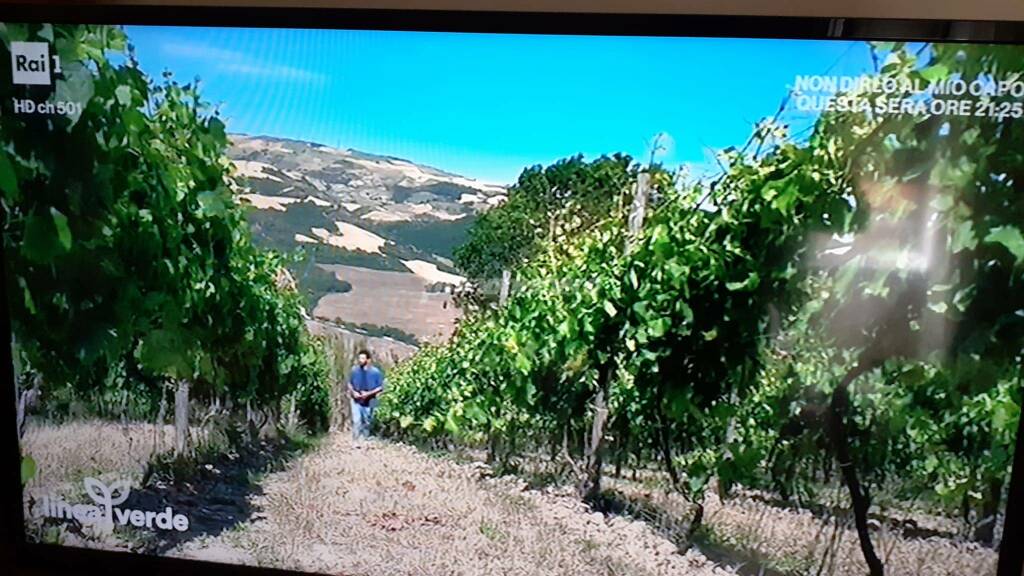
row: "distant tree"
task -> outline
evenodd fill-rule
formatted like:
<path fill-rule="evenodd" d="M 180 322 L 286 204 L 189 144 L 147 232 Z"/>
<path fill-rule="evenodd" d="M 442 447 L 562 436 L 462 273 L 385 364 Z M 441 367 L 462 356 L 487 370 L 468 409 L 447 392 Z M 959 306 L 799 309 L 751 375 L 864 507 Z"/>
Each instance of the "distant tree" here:
<path fill-rule="evenodd" d="M 535 254 L 541 242 L 554 237 L 556 226 L 561 234 L 586 229 L 628 204 L 639 169 L 628 155 L 616 154 L 587 162 L 579 155 L 564 159 L 546 167 L 536 166 L 525 169 L 510 189 L 507 202 L 482 214 L 469 231 L 467 241 L 455 250 L 455 261 L 458 267 L 472 279 L 476 281 L 497 278 L 503 271 L 515 268 Z"/>

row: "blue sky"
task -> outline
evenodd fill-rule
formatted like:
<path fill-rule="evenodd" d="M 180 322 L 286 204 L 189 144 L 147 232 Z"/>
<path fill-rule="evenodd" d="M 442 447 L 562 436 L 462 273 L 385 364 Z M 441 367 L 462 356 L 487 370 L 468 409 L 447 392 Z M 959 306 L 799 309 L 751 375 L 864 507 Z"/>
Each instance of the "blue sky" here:
<path fill-rule="evenodd" d="M 140 27 L 127 28 L 142 68 L 154 77 L 170 69 L 181 82 L 201 78 L 205 99 L 219 105 L 230 131 L 308 140 L 332 146 L 401 157 L 489 182 L 512 183 L 523 168 L 582 152 L 588 157 L 621 151 L 645 159 L 651 139 L 658 133 L 669 134 L 669 146 L 659 159 L 669 165 L 692 164 L 696 173 L 714 166 L 709 151 L 745 142 L 755 121 L 773 115 L 797 74 L 858 74 L 872 69 L 868 47 L 863 43 L 827 41 L 563 36 L 322 30 Z M 783 117 L 797 130 L 808 126 L 814 117 L 792 111 Z"/>

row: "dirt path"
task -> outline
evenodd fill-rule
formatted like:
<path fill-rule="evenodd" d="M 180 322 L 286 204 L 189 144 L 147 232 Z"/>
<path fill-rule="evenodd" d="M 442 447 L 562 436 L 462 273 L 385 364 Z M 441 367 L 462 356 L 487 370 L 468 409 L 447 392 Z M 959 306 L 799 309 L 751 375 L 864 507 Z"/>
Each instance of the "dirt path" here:
<path fill-rule="evenodd" d="M 91 475 L 107 482 L 127 480 L 134 486 L 126 507 L 158 511 L 169 505 L 191 517 L 193 530 L 179 535 L 127 529 L 108 536 L 87 535 L 67 525 L 60 536 L 65 545 L 166 554 L 232 563 L 244 563 L 352 576 L 393 575 L 711 575 L 726 576 L 734 565 L 742 574 L 784 573 L 856 576 L 866 571 L 849 519 L 773 502 L 772 495 L 739 488 L 724 502 L 710 489 L 705 499 L 705 535 L 698 544 L 712 559 L 695 549 L 681 556 L 672 542 L 683 542 L 694 510 L 676 491 L 666 491 L 655 475 L 636 480 L 608 477 L 606 486 L 622 510 L 610 517 L 592 513 L 566 489 L 523 490 L 523 480 L 481 478 L 486 467 L 430 456 L 411 447 L 381 440 L 354 448 L 347 434 L 329 435 L 316 450 L 297 456 L 272 450 L 225 454 L 203 466 L 200 476 L 179 485 L 156 480 L 144 486 L 141 479 L 153 454 L 171 448 L 173 428 L 85 421 L 54 425 L 32 423 L 23 441 L 40 470 L 27 488 L 26 513 L 43 495 L 58 495 L 72 502 L 88 502 L 81 479 Z M 952 576 L 995 573 L 997 551 L 958 538 L 955 520 L 904 510 L 896 523 L 878 522 L 872 537 L 893 576 Z M 26 524 L 30 534 L 43 539 L 42 523 L 34 518 Z"/>
<path fill-rule="evenodd" d="M 352 576 L 445 575 L 483 576 L 488 575 L 665 575 L 724 576 L 728 573 L 694 550 L 681 556 L 672 543 L 657 535 L 644 523 L 594 514 L 571 496 L 523 490 L 522 486 L 508 479 L 480 479 L 478 468 L 428 456 L 410 447 L 384 441 L 372 441 L 356 447 L 344 433 L 331 434 L 317 450 L 296 460 L 287 470 L 267 476 L 262 483 L 262 494 L 254 497 L 255 519 L 219 536 L 191 541 L 170 554 L 206 560 L 237 562 Z"/>

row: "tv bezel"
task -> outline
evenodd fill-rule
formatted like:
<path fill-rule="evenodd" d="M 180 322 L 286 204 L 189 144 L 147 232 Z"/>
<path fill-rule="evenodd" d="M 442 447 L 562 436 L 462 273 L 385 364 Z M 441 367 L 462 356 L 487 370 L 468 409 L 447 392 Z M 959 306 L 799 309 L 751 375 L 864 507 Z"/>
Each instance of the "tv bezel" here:
<path fill-rule="evenodd" d="M 4 4 L 0 22 L 227 27 L 334 29 L 515 34 L 689 37 L 941 42 L 998 44 L 1024 44 L 1024 22 L 965 20 L 769 16 L 477 11 L 296 7 L 245 7 L 61 4 Z M 10 465 L 0 482 L 9 496 L 0 503 L 2 547 L 0 561 L 8 558 L 16 574 L 61 574 L 70 571 L 87 574 L 162 575 L 193 571 L 231 576 L 264 576 L 305 575 L 310 573 L 282 569 L 27 542 L 24 531 L 23 498 L 19 467 Z M 1024 418 L 1020 419 L 997 572 L 998 576 L 1024 576 L 1024 546 L 1011 544 L 1024 542 Z M 0 426 L 10 431 L 1 441 L 10 463 L 20 461 L 14 401 L 0 408 Z M 4 387 L 14 392 L 14 375 L 10 347 L 0 347 Z M 0 305 L 0 329 L 10 333 L 9 309 Z M 6 302 L 6 283 L 0 283 L 0 297 Z M 0 273 L 6 273 L 6 262 L 0 257 Z"/>

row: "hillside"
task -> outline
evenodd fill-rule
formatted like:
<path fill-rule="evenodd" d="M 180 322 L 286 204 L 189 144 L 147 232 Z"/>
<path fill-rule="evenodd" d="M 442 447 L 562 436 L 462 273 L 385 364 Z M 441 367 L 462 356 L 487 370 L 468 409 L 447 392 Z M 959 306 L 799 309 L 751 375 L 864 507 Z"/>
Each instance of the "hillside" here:
<path fill-rule="evenodd" d="M 238 197 L 250 206 L 248 218 L 256 243 L 281 252 L 302 254 L 302 261 L 291 269 L 314 317 L 334 323 L 372 329 L 386 335 L 391 327 L 422 342 L 447 338 L 459 315 L 448 293 L 437 290 L 438 285 L 456 286 L 464 280 L 452 266 L 452 252 L 464 239 L 477 214 L 504 201 L 506 189 L 404 159 L 333 148 L 314 143 L 263 136 L 232 135 L 229 153 L 244 186 Z M 388 310 L 379 309 L 386 301 Z"/>
<path fill-rule="evenodd" d="M 281 208 L 275 202 L 285 204 L 303 200 L 324 208 L 339 208 L 365 222 L 457 221 L 503 201 L 505 193 L 504 187 L 485 183 L 399 158 L 375 155 L 353 150 L 341 150 L 313 143 L 269 137 L 234 135 L 228 154 L 237 166 L 239 174 L 249 178 L 254 205 Z"/>

